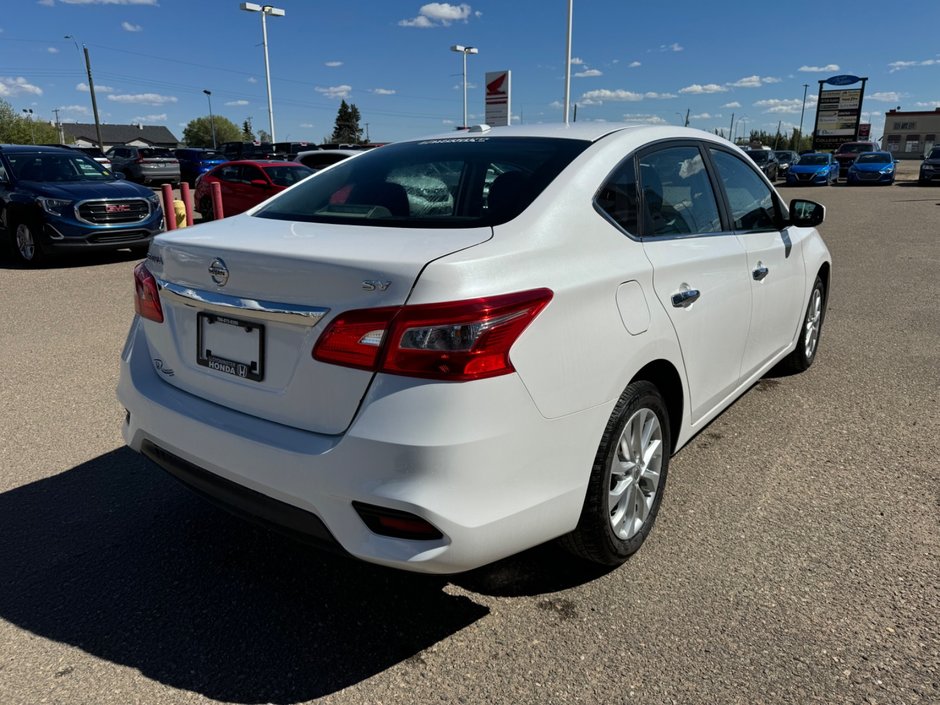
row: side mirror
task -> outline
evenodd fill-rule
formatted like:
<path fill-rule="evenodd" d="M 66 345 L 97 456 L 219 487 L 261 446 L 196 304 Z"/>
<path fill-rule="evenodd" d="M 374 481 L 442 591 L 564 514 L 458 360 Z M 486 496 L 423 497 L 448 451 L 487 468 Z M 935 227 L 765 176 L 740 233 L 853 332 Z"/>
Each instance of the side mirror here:
<path fill-rule="evenodd" d="M 265 180 L 261 179 L 254 179 L 249 182 L 252 186 L 260 188 L 268 188 L 271 186 Z"/>
<path fill-rule="evenodd" d="M 122 180 L 126 179 L 125 173 L 121 172 L 114 171 L 112 173 L 115 179 Z"/>
<path fill-rule="evenodd" d="M 825 207 L 821 204 L 808 200 L 800 199 L 792 199 L 789 205 L 789 215 L 791 224 L 799 227 L 814 227 L 823 223 L 825 216 Z"/>

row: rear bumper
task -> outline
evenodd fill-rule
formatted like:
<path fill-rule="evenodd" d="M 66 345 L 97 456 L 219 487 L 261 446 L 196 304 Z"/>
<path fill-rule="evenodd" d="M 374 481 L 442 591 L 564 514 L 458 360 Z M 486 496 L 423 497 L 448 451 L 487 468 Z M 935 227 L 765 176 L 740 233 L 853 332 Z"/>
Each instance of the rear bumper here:
<path fill-rule="evenodd" d="M 596 448 L 614 402 L 550 421 L 540 415 L 520 379 L 514 374 L 465 384 L 433 383 L 392 376 L 377 375 L 347 433 L 335 436 L 309 432 L 240 413 L 183 392 L 164 380 L 155 369 L 140 321 L 135 318 L 122 359 L 118 397 L 129 413 L 122 431 L 126 442 L 199 491 L 235 511 L 295 534 L 317 543 L 335 543 L 354 557 L 383 565 L 426 573 L 455 573 L 481 566 L 564 534 L 577 526 Z M 353 501 L 414 514 L 435 526 L 444 536 L 429 541 L 394 538 L 373 533 L 354 510 Z"/>

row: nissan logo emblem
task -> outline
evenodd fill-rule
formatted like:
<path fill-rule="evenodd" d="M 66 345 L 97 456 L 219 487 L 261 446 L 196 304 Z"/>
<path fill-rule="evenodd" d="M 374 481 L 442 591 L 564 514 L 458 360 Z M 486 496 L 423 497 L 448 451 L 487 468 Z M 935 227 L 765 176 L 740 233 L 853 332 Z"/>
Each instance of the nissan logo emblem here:
<path fill-rule="evenodd" d="M 212 281 L 217 285 L 221 287 L 226 284 L 229 276 L 229 271 L 223 260 L 219 258 L 215 258 L 210 264 L 208 268 Z"/>

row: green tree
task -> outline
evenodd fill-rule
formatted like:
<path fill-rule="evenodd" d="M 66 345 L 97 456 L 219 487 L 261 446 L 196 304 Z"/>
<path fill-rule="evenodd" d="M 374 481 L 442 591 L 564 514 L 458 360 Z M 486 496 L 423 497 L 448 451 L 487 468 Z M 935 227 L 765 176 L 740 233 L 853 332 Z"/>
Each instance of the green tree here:
<path fill-rule="evenodd" d="M 272 142 L 271 135 L 264 130 L 259 128 L 258 135 L 258 142 Z"/>
<path fill-rule="evenodd" d="M 359 124 L 361 117 L 358 108 L 353 104 L 347 104 L 345 100 L 342 100 L 338 110 L 333 133 L 330 141 L 339 143 L 360 144 L 364 143 L 363 136 L 363 130 Z"/>
<path fill-rule="evenodd" d="M 242 132 L 234 123 L 227 118 L 216 115 L 210 120 L 208 116 L 196 118 L 190 121 L 184 129 L 183 134 L 183 142 L 190 147 L 198 147 L 209 148 L 213 147 L 212 130 L 213 122 L 215 129 L 216 141 L 218 145 L 231 141 L 240 141 L 242 137 Z"/>
<path fill-rule="evenodd" d="M 30 119 L 19 113 L 6 101 L 0 99 L 0 143 L 25 144 L 57 143 L 61 140 L 55 126 L 34 117 Z"/>
<path fill-rule="evenodd" d="M 251 117 L 250 117 L 243 120 L 242 128 L 241 139 L 245 141 L 255 141 L 255 136 L 253 130 Z"/>

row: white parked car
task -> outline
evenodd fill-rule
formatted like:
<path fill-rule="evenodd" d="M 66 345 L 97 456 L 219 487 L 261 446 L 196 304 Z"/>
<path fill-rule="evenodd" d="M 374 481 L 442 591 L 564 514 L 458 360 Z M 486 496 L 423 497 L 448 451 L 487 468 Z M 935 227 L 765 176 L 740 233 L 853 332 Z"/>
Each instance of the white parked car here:
<path fill-rule="evenodd" d="M 660 509 L 670 456 L 777 363 L 802 371 L 815 360 L 830 283 L 830 254 L 816 229 L 825 209 L 812 201 L 795 200 L 787 207 L 753 162 L 730 142 L 687 127 L 587 125 L 487 128 L 387 146 L 349 159 L 240 216 L 200 226 L 197 238 L 184 231 L 159 235 L 135 273 L 137 310 L 122 357 L 119 397 L 128 414 L 122 431 L 128 444 L 201 493 L 238 513 L 339 548 L 357 558 L 408 570 L 444 573 L 468 570 L 558 537 L 573 551 L 595 562 L 618 565 L 641 546 Z M 427 208 L 429 174 L 452 192 Z"/>

